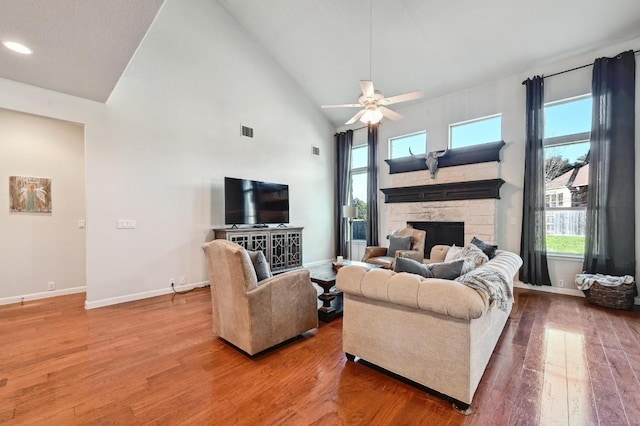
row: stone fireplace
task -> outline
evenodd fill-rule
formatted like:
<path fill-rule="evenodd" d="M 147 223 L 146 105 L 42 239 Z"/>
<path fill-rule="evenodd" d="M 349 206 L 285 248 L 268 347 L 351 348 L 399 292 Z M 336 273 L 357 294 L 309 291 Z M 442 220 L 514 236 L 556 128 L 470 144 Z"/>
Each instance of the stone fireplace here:
<path fill-rule="evenodd" d="M 457 237 L 445 236 L 446 242 L 437 235 L 431 245 L 438 244 L 452 244 L 461 245 L 468 244 L 474 236 L 484 241 L 491 242 L 496 242 L 496 209 L 498 200 L 494 193 L 493 198 L 460 199 L 433 201 L 420 201 L 424 199 L 447 198 L 448 191 L 441 191 L 444 195 L 434 198 L 424 194 L 424 190 L 413 199 L 409 197 L 395 201 L 386 200 L 387 222 L 387 232 L 405 227 L 409 224 L 424 222 L 436 223 L 441 222 L 448 223 L 455 222 L 462 223 L 463 242 Z M 452 184 L 457 188 L 475 187 L 479 181 L 490 182 L 497 182 L 497 188 L 503 183 L 500 179 L 500 162 L 494 161 L 485 163 L 469 164 L 443 168 L 438 171 L 436 179 L 431 178 L 428 170 L 391 174 L 391 187 L 382 191 L 386 194 L 390 191 L 398 191 L 404 188 L 423 188 L 428 185 L 447 188 Z M 458 195 L 463 192 L 459 190 L 452 198 L 462 198 L 467 195 Z M 425 247 L 425 257 L 429 257 L 431 247 Z M 482 193 L 477 197 L 483 197 Z"/>

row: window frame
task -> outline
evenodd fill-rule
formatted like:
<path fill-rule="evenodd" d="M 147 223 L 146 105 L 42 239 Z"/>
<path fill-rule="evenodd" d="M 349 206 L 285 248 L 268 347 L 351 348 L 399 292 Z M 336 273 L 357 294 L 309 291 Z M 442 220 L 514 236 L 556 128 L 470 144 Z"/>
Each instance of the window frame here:
<path fill-rule="evenodd" d="M 496 142 L 502 140 L 502 112 L 481 117 L 463 121 L 449 124 L 448 133 L 448 149 L 466 148 L 465 147 L 480 145 L 486 143 Z M 476 143 L 469 145 L 461 147 L 453 147 L 453 128 L 474 123 L 487 120 L 497 118 L 495 117 L 500 117 L 500 135 L 499 139 L 492 141 L 488 141 Z"/>
<path fill-rule="evenodd" d="M 546 154 L 546 149 L 555 147 L 578 144 L 590 141 L 590 131 L 588 132 L 582 132 L 546 138 L 543 138 L 543 148 Z M 562 206 L 556 207 L 551 207 L 547 206 L 547 196 L 555 195 L 555 201 L 557 205 L 557 196 L 560 194 L 546 194 L 546 183 L 545 181 L 545 239 L 548 235 L 549 224 L 554 225 L 556 224 L 547 222 L 547 212 L 558 211 L 586 211 L 586 207 L 566 207 Z M 543 110 L 551 106 L 578 101 L 592 97 L 591 93 L 586 94 L 544 103 Z M 580 254 L 565 252 L 553 252 L 549 251 L 548 255 L 552 257 L 559 257 L 580 260 L 584 258 L 584 252 Z"/>
<path fill-rule="evenodd" d="M 415 154 L 419 155 L 428 153 L 428 139 L 426 130 L 423 130 L 415 132 L 390 138 L 388 140 L 388 159 L 397 159 L 410 157 L 410 155 L 405 156 L 401 157 L 392 157 L 393 148 L 392 146 L 394 141 L 397 140 L 410 137 L 421 134 L 424 134 L 424 152 L 416 153 Z"/>
<path fill-rule="evenodd" d="M 353 182 L 353 177 L 357 175 L 365 175 L 367 178 L 368 170 L 368 165 L 363 166 L 359 167 L 353 167 L 353 151 L 356 149 L 361 149 L 366 148 L 367 152 L 367 159 L 368 157 L 368 140 L 360 143 L 352 145 L 351 150 L 351 162 L 349 170 L 349 191 L 350 201 L 351 205 L 354 205 Z M 368 209 L 368 198 L 364 200 Z M 365 240 L 360 240 L 354 238 L 353 241 L 367 241 Z M 353 222 L 360 220 L 356 218 Z M 368 194 L 365 195 L 368 196 Z"/>

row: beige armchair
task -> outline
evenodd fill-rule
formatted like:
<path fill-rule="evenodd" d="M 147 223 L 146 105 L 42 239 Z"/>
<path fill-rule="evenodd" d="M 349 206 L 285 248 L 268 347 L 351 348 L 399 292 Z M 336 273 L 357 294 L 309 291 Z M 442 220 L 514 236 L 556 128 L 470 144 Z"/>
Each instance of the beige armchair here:
<path fill-rule="evenodd" d="M 412 228 L 403 228 L 405 229 L 396 230 L 391 233 L 389 237 L 394 236 L 411 236 L 412 240 L 410 250 L 397 250 L 393 256 L 388 256 L 388 248 L 379 246 L 370 246 L 366 248 L 365 253 L 362 259 L 362 262 L 370 263 L 380 265 L 384 268 L 389 269 L 393 269 L 395 262 L 395 258 L 400 257 L 407 257 L 422 262 L 424 258 L 424 251 L 426 235 L 426 231 Z"/>
<path fill-rule="evenodd" d="M 281 274 L 258 282 L 249 254 L 240 246 L 227 240 L 217 239 L 203 245 L 206 259 L 211 292 L 213 321 L 213 331 L 220 337 L 250 355 L 255 354 L 299 335 L 318 326 L 316 290 L 309 278 L 309 271 L 302 269 Z"/>

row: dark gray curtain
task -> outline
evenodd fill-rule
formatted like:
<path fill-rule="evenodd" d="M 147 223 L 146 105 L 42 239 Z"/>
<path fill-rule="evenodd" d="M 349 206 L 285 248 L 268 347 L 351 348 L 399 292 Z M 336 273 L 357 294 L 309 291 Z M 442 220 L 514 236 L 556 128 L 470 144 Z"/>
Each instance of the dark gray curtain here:
<path fill-rule="evenodd" d="M 545 235 L 545 175 L 543 138 L 544 140 L 544 88 L 543 77 L 537 76 L 532 79 L 527 79 L 525 83 L 526 89 L 526 134 L 524 184 L 523 215 L 521 241 L 521 255 L 523 259 L 523 265 L 520 271 L 520 278 L 523 282 L 535 285 L 551 285 L 548 269 Z"/>
<path fill-rule="evenodd" d="M 635 59 L 633 51 L 627 51 L 613 58 L 599 58 L 594 62 L 592 84 L 593 109 L 589 161 L 589 183 L 587 204 L 586 227 L 585 256 L 583 268 L 587 273 L 601 273 L 615 275 L 635 275 L 635 140 Z"/>
<path fill-rule="evenodd" d="M 379 124 L 373 124 L 369 123 L 368 128 L 368 156 L 367 179 L 367 246 L 379 246 L 378 223 L 378 185 L 377 181 L 378 171 L 378 130 Z"/>
<path fill-rule="evenodd" d="M 336 152 L 336 183 L 335 194 L 336 194 L 334 215 L 336 232 L 335 239 L 335 248 L 336 256 L 340 255 L 347 257 L 347 245 L 348 227 L 347 220 L 343 218 L 342 209 L 344 205 L 350 204 L 349 183 L 349 178 L 351 163 L 351 155 L 353 139 L 353 130 L 348 131 L 335 134 Z"/>

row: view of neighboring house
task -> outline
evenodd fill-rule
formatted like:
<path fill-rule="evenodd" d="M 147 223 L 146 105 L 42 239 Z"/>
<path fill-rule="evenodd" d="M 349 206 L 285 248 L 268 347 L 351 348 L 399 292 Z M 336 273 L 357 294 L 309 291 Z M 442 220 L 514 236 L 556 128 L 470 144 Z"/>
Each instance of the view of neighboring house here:
<path fill-rule="evenodd" d="M 546 229 L 548 235 L 584 235 L 584 226 L 585 222 L 583 218 L 586 209 L 589 169 L 589 164 L 572 168 L 546 184 L 545 196 L 546 218 Z"/>

